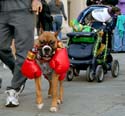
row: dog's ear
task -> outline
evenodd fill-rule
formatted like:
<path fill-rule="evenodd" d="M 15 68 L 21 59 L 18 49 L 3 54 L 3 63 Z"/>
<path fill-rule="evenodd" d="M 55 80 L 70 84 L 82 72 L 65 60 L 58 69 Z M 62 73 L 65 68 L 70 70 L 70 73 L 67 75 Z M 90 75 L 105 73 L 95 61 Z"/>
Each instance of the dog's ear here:
<path fill-rule="evenodd" d="M 56 39 L 58 35 L 62 29 L 62 27 L 57 31 L 55 33 Z"/>

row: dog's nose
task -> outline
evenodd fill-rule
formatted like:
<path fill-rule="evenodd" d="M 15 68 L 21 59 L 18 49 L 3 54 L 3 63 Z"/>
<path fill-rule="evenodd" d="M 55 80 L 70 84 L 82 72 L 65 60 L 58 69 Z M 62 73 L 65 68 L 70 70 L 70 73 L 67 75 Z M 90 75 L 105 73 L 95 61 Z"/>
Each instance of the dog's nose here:
<path fill-rule="evenodd" d="M 50 55 L 52 51 L 52 48 L 50 46 L 46 45 L 42 48 L 43 55 Z"/>
<path fill-rule="evenodd" d="M 51 48 L 47 47 L 45 48 L 44 49 L 45 53 L 47 53 L 51 50 L 49 49 Z"/>

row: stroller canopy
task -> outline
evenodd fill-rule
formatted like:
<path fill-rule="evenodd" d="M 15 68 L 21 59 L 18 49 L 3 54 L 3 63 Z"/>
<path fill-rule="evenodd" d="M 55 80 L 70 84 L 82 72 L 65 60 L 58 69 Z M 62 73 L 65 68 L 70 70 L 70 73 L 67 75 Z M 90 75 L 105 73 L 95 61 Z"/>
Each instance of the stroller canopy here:
<path fill-rule="evenodd" d="M 94 10 L 97 9 L 108 8 L 110 6 L 102 5 L 92 5 L 90 6 L 85 9 L 79 14 L 77 19 L 79 23 L 84 24 L 85 22 L 84 21 L 85 17 L 89 14 Z"/>

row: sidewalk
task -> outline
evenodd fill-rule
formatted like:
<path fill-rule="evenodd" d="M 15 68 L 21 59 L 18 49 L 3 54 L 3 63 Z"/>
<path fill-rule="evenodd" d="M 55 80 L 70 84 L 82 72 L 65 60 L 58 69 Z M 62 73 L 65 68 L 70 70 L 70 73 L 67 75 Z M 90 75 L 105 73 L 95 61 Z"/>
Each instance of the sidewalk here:
<path fill-rule="evenodd" d="M 124 70 L 125 64 L 125 54 L 124 53 L 120 54 L 113 54 L 114 58 L 118 59 L 120 64 L 120 74 L 118 78 L 113 78 L 112 79 L 110 71 L 109 73 L 105 75 L 105 79 L 104 82 L 100 83 L 94 82 L 90 83 L 86 81 L 84 72 L 81 72 L 79 77 L 74 78 L 74 80 L 70 82 L 66 81 L 64 81 L 64 103 L 59 106 L 59 110 L 57 113 L 53 113 L 49 112 L 50 105 L 52 100 L 47 98 L 47 93 L 48 85 L 47 81 L 43 78 L 42 82 L 43 94 L 44 102 L 44 106 L 42 110 L 38 110 L 36 106 L 36 102 L 35 100 L 36 96 L 35 91 L 35 85 L 33 80 L 28 80 L 24 91 L 21 95 L 19 101 L 20 99 L 20 105 L 19 107 L 11 108 L 7 108 L 4 106 L 5 102 L 6 94 L 3 92 L 6 90 L 6 86 L 10 85 L 10 80 L 11 82 L 12 75 L 9 69 L 3 69 L 2 65 L 1 67 L 0 65 L 0 76 L 3 80 L 2 87 L 0 90 L 0 116 L 125 116 L 125 68 Z"/>

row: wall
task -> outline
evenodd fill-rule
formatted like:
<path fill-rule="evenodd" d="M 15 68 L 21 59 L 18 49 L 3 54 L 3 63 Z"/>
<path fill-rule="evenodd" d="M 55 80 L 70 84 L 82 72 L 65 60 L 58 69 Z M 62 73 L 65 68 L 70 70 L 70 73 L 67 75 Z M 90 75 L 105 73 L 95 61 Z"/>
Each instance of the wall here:
<path fill-rule="evenodd" d="M 84 8 L 84 2 L 83 1 L 85 0 L 70 0 L 70 12 L 71 16 L 70 14 L 70 19 L 75 18 L 77 18 L 79 14 Z"/>

